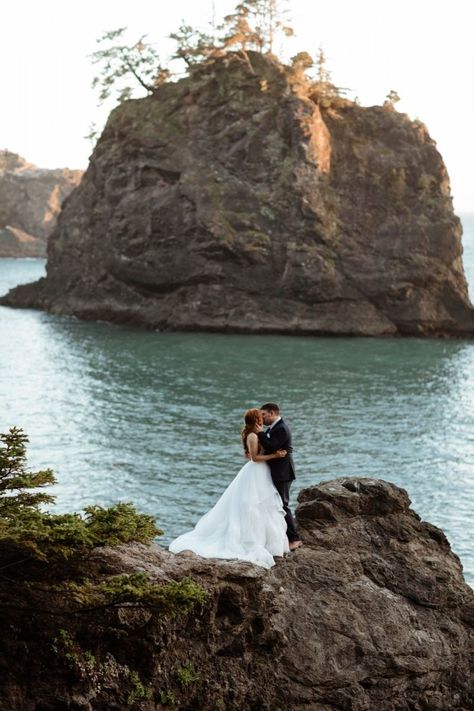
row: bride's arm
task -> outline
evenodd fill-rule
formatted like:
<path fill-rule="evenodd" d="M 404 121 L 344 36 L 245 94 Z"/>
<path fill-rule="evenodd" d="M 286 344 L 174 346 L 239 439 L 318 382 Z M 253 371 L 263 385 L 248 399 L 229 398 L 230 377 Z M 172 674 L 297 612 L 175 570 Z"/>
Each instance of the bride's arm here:
<path fill-rule="evenodd" d="M 286 456 L 287 453 L 286 450 L 279 450 L 274 453 L 266 455 L 260 454 L 258 453 L 259 445 L 259 441 L 257 435 L 254 433 L 250 433 L 247 438 L 247 445 L 249 450 L 250 456 L 252 460 L 258 462 L 262 462 Z"/>

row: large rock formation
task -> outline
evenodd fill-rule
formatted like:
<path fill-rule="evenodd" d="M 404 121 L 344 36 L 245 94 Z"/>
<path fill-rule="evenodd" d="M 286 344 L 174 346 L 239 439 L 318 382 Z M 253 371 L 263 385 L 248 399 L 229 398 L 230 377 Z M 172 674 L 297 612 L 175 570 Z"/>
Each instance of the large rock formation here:
<path fill-rule="evenodd" d="M 423 521 L 412 511 L 405 491 L 380 480 L 345 478 L 300 491 L 296 514 L 305 547 L 281 560 L 269 571 L 244 563 L 201 559 L 188 552 L 176 556 L 154 545 L 130 544 L 97 550 L 89 557 L 63 566 L 33 565 L 24 556 L 14 565 L 3 560 L 0 596 L 3 618 L 0 630 L 0 708 L 10 711 L 72 709 L 94 711 L 129 708 L 193 710 L 197 709 L 323 711 L 467 711 L 474 708 L 474 591 L 463 581 L 461 565 L 441 530 Z M 207 601 L 184 616 L 140 604 L 78 605 L 72 588 L 65 594 L 60 579 L 102 581 L 113 575 L 143 571 L 156 581 L 164 582 L 189 576 L 207 590 Z"/>
<path fill-rule="evenodd" d="M 163 85 L 154 96 L 124 102 L 111 113 L 80 186 L 66 201 L 49 247 L 47 277 L 34 285 L 16 289 L 1 303 L 44 308 L 56 313 L 139 324 L 154 328 L 353 335 L 440 334 L 471 335 L 474 331 L 474 311 L 469 302 L 462 264 L 461 224 L 453 212 L 448 176 L 443 161 L 424 125 L 388 107 L 363 107 L 343 98 L 323 98 L 303 76 L 267 57 L 251 54 L 255 74 L 231 54 L 203 65 L 187 78 Z"/>
<path fill-rule="evenodd" d="M 79 183 L 83 173 L 81 170 L 57 169 L 41 169 L 27 162 L 19 155 L 3 149 L 0 153 L 0 257 L 46 257 L 47 239 L 56 224 L 56 219 L 61 207 L 61 203 Z"/>

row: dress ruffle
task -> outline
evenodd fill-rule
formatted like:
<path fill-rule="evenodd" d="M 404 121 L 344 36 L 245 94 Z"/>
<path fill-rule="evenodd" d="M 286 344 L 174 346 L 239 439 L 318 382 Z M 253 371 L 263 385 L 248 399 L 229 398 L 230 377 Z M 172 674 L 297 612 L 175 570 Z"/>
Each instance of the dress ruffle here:
<path fill-rule="evenodd" d="M 269 466 L 264 462 L 249 461 L 242 468 L 210 511 L 199 520 L 194 529 L 173 540 L 168 549 L 174 553 L 189 550 L 205 558 L 237 559 L 246 561 L 268 568 L 274 566 L 274 556 L 281 556 L 289 550 L 285 517 L 281 498 L 272 481 Z"/>

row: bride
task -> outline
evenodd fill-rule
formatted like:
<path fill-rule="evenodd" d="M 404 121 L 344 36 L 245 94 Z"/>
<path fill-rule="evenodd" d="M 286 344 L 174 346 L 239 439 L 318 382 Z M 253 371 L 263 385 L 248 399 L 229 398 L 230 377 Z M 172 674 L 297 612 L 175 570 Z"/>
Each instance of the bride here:
<path fill-rule="evenodd" d="M 187 549 L 205 558 L 237 559 L 247 561 L 268 568 L 274 565 L 273 556 L 280 556 L 289 551 L 289 544 L 286 532 L 287 526 L 281 498 L 272 481 L 268 460 L 286 456 L 286 450 L 280 450 L 273 454 L 264 455 L 260 449 L 257 433 L 263 430 L 262 414 L 259 409 L 253 408 L 245 412 L 244 419 L 245 425 L 241 434 L 244 451 L 249 460 L 241 469 L 213 507 L 199 520 L 194 529 L 181 535 L 170 543 L 169 550 L 176 554 Z"/>

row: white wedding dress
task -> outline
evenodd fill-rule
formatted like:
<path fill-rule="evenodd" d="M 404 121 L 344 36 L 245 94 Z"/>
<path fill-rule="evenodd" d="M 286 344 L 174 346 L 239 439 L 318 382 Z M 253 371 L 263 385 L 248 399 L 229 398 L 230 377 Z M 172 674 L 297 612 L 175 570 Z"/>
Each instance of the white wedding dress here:
<path fill-rule="evenodd" d="M 175 553 L 189 550 L 205 558 L 239 559 L 267 568 L 274 566 L 274 556 L 281 556 L 290 549 L 286 532 L 287 527 L 281 498 L 272 481 L 268 463 L 250 460 L 244 465 L 213 507 L 199 520 L 194 529 L 181 535 L 170 543 L 169 550 Z"/>

